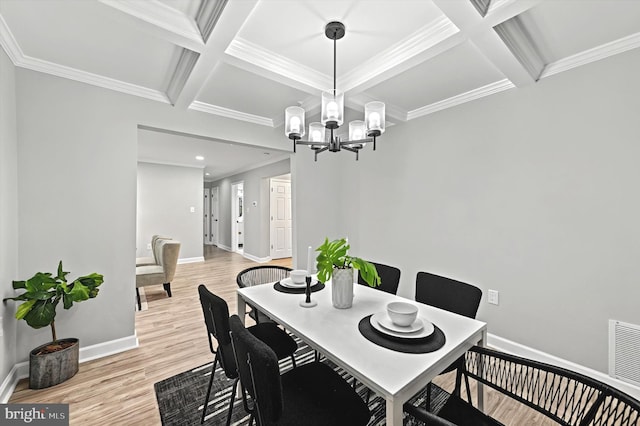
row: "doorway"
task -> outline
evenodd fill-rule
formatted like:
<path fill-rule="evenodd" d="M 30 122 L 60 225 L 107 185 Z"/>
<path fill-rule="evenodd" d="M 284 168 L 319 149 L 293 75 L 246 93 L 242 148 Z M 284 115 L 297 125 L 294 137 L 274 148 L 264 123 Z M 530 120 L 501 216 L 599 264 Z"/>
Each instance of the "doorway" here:
<path fill-rule="evenodd" d="M 231 247 L 232 251 L 242 254 L 244 253 L 244 243 L 245 239 L 244 228 L 244 182 L 243 181 L 232 184 L 231 198 L 232 208 L 231 233 L 232 246 Z"/>
<path fill-rule="evenodd" d="M 290 174 L 283 176 L 270 179 L 270 256 L 273 260 L 292 256 L 292 216 L 291 193 L 291 183 Z"/>
<path fill-rule="evenodd" d="M 219 231 L 218 224 L 219 219 L 218 214 L 219 210 L 218 191 L 218 186 L 211 188 L 204 188 L 204 245 L 218 245 L 219 241 L 218 240 Z"/>
<path fill-rule="evenodd" d="M 210 220 L 211 218 L 210 227 L 210 243 L 214 245 L 218 246 L 219 242 L 218 238 L 219 232 L 219 201 L 218 197 L 219 189 L 217 186 L 210 189 Z"/>

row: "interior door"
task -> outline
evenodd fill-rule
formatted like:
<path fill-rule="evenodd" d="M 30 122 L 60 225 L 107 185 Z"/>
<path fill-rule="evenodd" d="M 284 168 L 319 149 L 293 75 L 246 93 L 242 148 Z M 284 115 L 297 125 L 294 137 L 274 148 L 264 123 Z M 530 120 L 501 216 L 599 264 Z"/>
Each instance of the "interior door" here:
<path fill-rule="evenodd" d="M 292 256 L 292 225 L 291 202 L 291 182 L 277 179 L 271 179 L 270 192 L 270 232 L 271 236 L 270 255 L 272 259 L 284 258 Z"/>
<path fill-rule="evenodd" d="M 211 237 L 210 230 L 211 226 L 210 203 L 210 188 L 204 188 L 204 200 L 203 205 L 204 209 L 203 226 L 203 240 L 204 244 L 211 244 Z"/>
<path fill-rule="evenodd" d="M 210 204 L 211 202 L 210 213 L 211 222 L 210 231 L 210 239 L 211 243 L 217 246 L 219 243 L 219 226 L 219 187 L 212 187 L 210 194 Z"/>

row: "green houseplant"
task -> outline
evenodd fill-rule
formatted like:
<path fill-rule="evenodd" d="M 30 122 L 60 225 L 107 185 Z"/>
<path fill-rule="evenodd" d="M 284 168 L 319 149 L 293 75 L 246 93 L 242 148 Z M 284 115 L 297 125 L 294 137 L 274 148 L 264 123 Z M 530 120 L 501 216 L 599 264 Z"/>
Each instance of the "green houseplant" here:
<path fill-rule="evenodd" d="M 47 387 L 57 384 L 73 376 L 78 371 L 78 361 L 79 341 L 73 338 L 58 339 L 55 326 L 56 310 L 61 300 L 65 309 L 70 309 L 74 303 L 84 301 L 97 296 L 100 286 L 104 280 L 103 275 L 95 273 L 79 277 L 69 283 L 66 277 L 69 273 L 64 271 L 60 260 L 56 274 L 39 272 L 26 281 L 12 281 L 13 289 L 25 291 L 18 296 L 3 299 L 3 301 L 11 300 L 23 302 L 18 306 L 15 315 L 16 319 L 24 319 L 31 328 L 37 329 L 50 326 L 52 334 L 52 341 L 31 351 L 30 358 L 30 387 L 36 389 Z M 59 365 L 61 371 L 51 371 Z"/>
<path fill-rule="evenodd" d="M 377 271 L 374 265 L 360 258 L 348 255 L 348 251 L 350 247 L 345 238 L 337 239 L 330 242 L 327 237 L 324 243 L 315 250 L 319 252 L 317 259 L 318 281 L 325 282 L 332 278 L 332 302 L 335 308 L 343 309 L 352 307 L 353 293 L 353 270 L 356 269 L 360 271 L 360 275 L 367 284 L 372 287 L 378 286 L 381 280 Z"/>

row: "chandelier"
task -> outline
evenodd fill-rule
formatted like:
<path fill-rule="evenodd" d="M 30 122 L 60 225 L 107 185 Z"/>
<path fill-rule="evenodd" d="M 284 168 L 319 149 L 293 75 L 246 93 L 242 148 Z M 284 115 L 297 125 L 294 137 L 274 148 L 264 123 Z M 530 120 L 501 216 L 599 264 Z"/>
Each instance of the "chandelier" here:
<path fill-rule="evenodd" d="M 318 154 L 325 151 L 336 152 L 343 150 L 354 152 L 358 161 L 359 152 L 368 143 L 373 142 L 373 150 L 376 150 L 376 138 L 385 132 L 385 103 L 377 101 L 365 103 L 365 114 L 364 121 L 358 120 L 349 122 L 349 131 L 348 140 L 342 140 L 334 133 L 344 122 L 344 93 L 337 91 L 336 86 L 336 41 L 344 37 L 345 33 L 345 25 L 340 22 L 330 22 L 325 27 L 325 35 L 333 41 L 334 50 L 333 65 L 333 90 L 322 93 L 321 102 L 321 122 L 313 122 L 309 124 L 308 140 L 301 139 L 305 134 L 305 110 L 299 106 L 292 106 L 285 109 L 285 134 L 293 143 L 293 149 L 296 153 L 296 144 L 306 145 L 314 151 L 316 162 Z M 329 136 L 327 141 L 325 130 L 329 130 Z"/>

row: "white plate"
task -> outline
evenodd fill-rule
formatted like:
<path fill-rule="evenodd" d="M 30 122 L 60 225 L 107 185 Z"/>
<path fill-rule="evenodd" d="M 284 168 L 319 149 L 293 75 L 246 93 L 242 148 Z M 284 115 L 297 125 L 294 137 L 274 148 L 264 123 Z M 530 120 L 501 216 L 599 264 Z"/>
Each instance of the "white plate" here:
<path fill-rule="evenodd" d="M 392 336 L 404 338 L 414 339 L 427 337 L 433 333 L 435 329 L 432 323 L 418 317 L 412 325 L 408 327 L 400 327 L 393 325 L 386 312 L 380 312 L 370 316 L 370 323 L 375 329 L 385 334 Z M 386 327 L 389 323 L 395 329 L 391 329 Z M 400 329 L 403 331 L 394 331 Z M 411 329 L 414 331 L 406 331 Z M 386 324 L 383 327 L 382 323 Z"/>
<path fill-rule="evenodd" d="M 293 283 L 290 277 L 288 277 L 281 280 L 280 279 L 280 283 L 283 287 L 292 288 L 305 288 L 306 286 L 306 282 L 301 284 Z M 312 276 L 311 286 L 312 286 L 318 283 L 318 280 L 313 277 Z"/>

